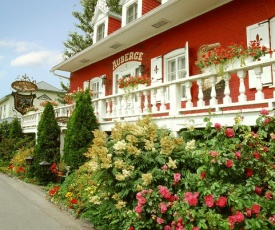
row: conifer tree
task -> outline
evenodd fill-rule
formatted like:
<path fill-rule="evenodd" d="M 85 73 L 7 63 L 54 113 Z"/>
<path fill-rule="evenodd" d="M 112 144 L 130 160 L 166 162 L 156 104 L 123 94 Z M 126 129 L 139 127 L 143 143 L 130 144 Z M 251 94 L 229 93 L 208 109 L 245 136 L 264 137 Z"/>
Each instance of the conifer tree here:
<path fill-rule="evenodd" d="M 55 119 L 54 111 L 53 107 L 51 103 L 47 103 L 39 121 L 37 132 L 37 143 L 34 150 L 34 161 L 31 167 L 30 171 L 32 175 L 37 178 L 39 182 L 43 183 L 47 183 L 52 179 L 54 175 L 50 170 L 50 167 L 46 168 L 38 164 L 44 161 L 51 163 L 60 161 L 60 144 L 59 139 L 60 133 L 60 129 Z"/>
<path fill-rule="evenodd" d="M 67 130 L 65 135 L 64 146 L 64 153 L 63 158 L 66 164 L 71 167 L 72 171 L 76 169 L 80 166 L 86 161 L 86 157 L 82 154 L 86 153 L 88 148 L 92 142 L 93 137 L 93 131 L 98 128 L 98 125 L 91 102 L 91 98 L 89 90 L 87 90 L 81 93 L 80 93 L 76 101 L 76 105 L 67 125 Z"/>
<path fill-rule="evenodd" d="M 21 124 L 18 118 L 14 118 L 11 123 L 11 125 L 9 133 L 9 138 L 16 139 L 16 138 L 20 138 L 24 135 L 22 135 L 22 131 Z"/>

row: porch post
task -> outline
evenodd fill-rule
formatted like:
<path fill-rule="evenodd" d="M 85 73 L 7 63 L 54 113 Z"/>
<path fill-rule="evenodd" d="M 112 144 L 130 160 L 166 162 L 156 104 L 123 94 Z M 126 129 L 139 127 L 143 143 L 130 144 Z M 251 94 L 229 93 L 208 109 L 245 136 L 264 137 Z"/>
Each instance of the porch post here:
<path fill-rule="evenodd" d="M 170 96 L 169 101 L 170 99 L 170 105 L 169 116 L 178 116 L 179 114 L 179 110 L 181 107 L 181 101 L 180 84 L 178 83 L 172 83 L 169 87 L 169 92 Z"/>
<path fill-rule="evenodd" d="M 106 116 L 106 105 L 107 107 L 106 102 L 104 99 L 100 99 L 98 102 L 98 121 L 100 122 L 104 121 L 104 119 Z"/>

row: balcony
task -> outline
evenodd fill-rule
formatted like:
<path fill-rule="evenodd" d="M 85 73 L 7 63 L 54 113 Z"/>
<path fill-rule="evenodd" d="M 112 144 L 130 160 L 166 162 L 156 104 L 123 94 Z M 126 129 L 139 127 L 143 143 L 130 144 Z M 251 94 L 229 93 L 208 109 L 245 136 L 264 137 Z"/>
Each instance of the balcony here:
<path fill-rule="evenodd" d="M 272 72 L 274 75 L 275 65 L 275 57 L 261 61 L 253 62 L 243 67 L 239 67 L 234 69 L 230 68 L 225 71 L 221 79 L 216 73 L 204 73 L 168 83 L 164 83 L 157 86 L 152 86 L 141 89 L 135 89 L 124 94 L 118 94 L 103 97 L 91 100 L 96 115 L 100 124 L 100 129 L 104 131 L 111 131 L 115 121 L 132 122 L 143 116 L 148 115 L 152 116 L 159 127 L 165 127 L 176 133 L 182 129 L 191 126 L 198 127 L 205 127 L 204 118 L 210 116 L 213 123 L 217 122 L 223 125 L 232 126 L 234 123 L 234 117 L 238 114 L 244 117 L 243 124 L 251 126 L 255 125 L 255 121 L 262 109 L 273 110 L 275 103 L 274 85 L 264 86 L 261 82 L 261 76 L 263 67 L 271 66 Z M 36 132 L 37 126 L 40 118 L 41 112 L 23 116 L 21 121 L 23 132 Z M 55 108 L 55 113 L 61 128 L 66 129 L 66 120 L 72 113 L 74 105 L 68 105 Z M 249 70 L 255 72 L 256 89 L 249 89 L 247 79 Z M 182 86 L 185 86 L 185 96 L 182 98 Z M 205 81 L 207 78 L 209 88 L 205 89 Z M 232 87 L 234 84 L 234 91 Z"/>

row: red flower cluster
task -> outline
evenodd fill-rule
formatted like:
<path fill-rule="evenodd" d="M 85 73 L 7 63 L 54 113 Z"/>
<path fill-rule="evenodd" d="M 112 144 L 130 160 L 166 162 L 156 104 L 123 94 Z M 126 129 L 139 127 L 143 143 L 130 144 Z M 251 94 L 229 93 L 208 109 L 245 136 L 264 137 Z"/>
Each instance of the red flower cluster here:
<path fill-rule="evenodd" d="M 49 194 L 50 196 L 54 196 L 60 189 L 60 186 L 57 186 L 55 184 L 51 190 L 49 190 Z"/>
<path fill-rule="evenodd" d="M 204 201 L 207 207 L 212 208 L 210 207 L 214 207 L 214 205 L 215 205 L 222 208 L 226 206 L 227 204 L 227 198 L 223 196 L 219 197 L 219 199 L 215 201 L 213 195 L 211 194 L 207 196 L 205 196 Z"/>
<path fill-rule="evenodd" d="M 25 170 L 23 166 L 19 166 L 16 170 L 16 173 L 25 173 Z"/>
<path fill-rule="evenodd" d="M 244 221 L 244 217 L 243 213 L 242 213 L 238 211 L 237 211 L 235 215 L 229 216 L 228 219 L 230 225 L 230 229 L 234 229 L 234 226 L 236 222 L 238 223 L 242 223 L 240 222 Z"/>
<path fill-rule="evenodd" d="M 146 75 L 141 75 L 143 76 L 132 76 L 124 78 L 120 78 L 117 82 L 118 82 L 119 89 L 120 88 L 135 87 L 140 84 L 148 84 L 146 85 L 150 84 L 151 80 L 149 78 L 148 79 Z"/>
<path fill-rule="evenodd" d="M 186 192 L 184 195 L 184 200 L 186 203 L 187 201 L 189 205 L 192 206 L 196 206 L 198 203 L 198 198 L 199 194 L 200 193 L 196 192 L 193 194 L 190 192 Z"/>
<path fill-rule="evenodd" d="M 225 135 L 229 138 L 231 138 L 235 136 L 234 130 L 231 128 L 227 128 L 225 132 Z"/>

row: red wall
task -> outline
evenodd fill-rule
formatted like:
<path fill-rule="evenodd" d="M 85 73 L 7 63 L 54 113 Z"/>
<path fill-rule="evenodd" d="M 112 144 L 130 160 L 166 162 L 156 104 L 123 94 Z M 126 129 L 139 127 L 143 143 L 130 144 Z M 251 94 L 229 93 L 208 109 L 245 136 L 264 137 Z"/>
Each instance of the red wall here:
<path fill-rule="evenodd" d="M 143 63 L 146 67 L 145 72 L 150 75 L 150 62 L 152 58 L 168 53 L 173 50 L 184 46 L 187 40 L 189 44 L 189 54 L 190 76 L 200 73 L 194 64 L 197 56 L 197 51 L 201 45 L 219 42 L 224 45 L 230 42 L 242 42 L 246 43 L 246 27 L 255 23 L 266 20 L 275 15 L 275 0 L 236 0 L 194 19 L 157 36 L 147 40 L 137 45 L 97 63 L 71 74 L 71 90 L 75 90 L 78 87 L 83 87 L 84 81 L 103 74 L 107 74 L 107 94 L 111 94 L 112 74 L 112 61 L 129 52 L 143 52 Z M 232 76 L 231 85 L 231 95 L 238 95 L 239 84 L 233 81 L 239 82 L 236 76 Z M 249 90 L 247 86 L 248 99 L 254 98 L 255 90 Z M 266 89 L 270 98 L 273 93 L 273 89 Z M 193 86 L 194 96 L 196 95 L 196 86 Z M 233 98 L 234 103 L 238 98 Z M 143 0 L 145 2 L 150 0 Z M 248 79 L 246 78 L 246 83 Z"/>
<path fill-rule="evenodd" d="M 159 1 L 155 0 L 143 0 L 142 3 L 142 15 L 143 15 L 148 12 L 160 5 L 162 4 Z"/>
<path fill-rule="evenodd" d="M 108 30 L 107 34 L 109 35 L 114 32 L 120 28 L 121 28 L 121 21 L 115 18 L 109 17 Z"/>

